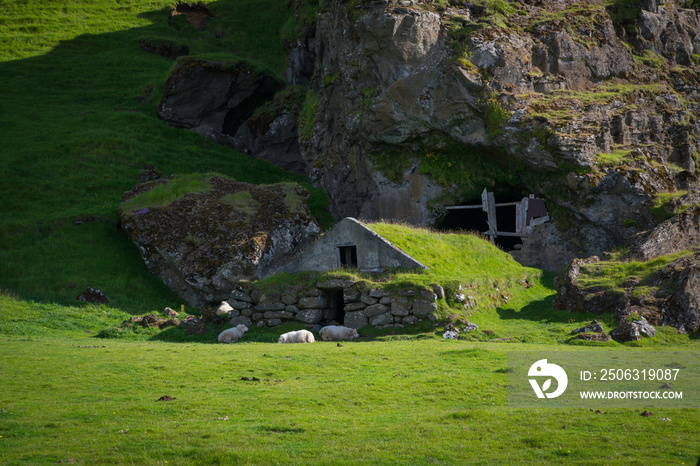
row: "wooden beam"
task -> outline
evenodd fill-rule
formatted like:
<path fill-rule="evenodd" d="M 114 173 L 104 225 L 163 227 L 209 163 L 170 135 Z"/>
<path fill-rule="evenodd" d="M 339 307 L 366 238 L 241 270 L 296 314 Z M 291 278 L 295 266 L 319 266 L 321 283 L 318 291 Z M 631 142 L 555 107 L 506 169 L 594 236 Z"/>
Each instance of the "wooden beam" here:
<path fill-rule="evenodd" d="M 495 236 L 517 237 L 526 237 L 530 235 L 526 233 L 508 232 L 497 232 L 496 231 Z"/>
<path fill-rule="evenodd" d="M 497 222 L 495 202 L 494 195 L 492 192 L 488 192 L 485 188 L 481 195 L 482 201 L 482 210 L 487 213 L 487 222 L 489 226 L 491 232 L 495 233 L 498 229 Z"/>
<path fill-rule="evenodd" d="M 444 208 L 447 210 L 452 210 L 471 209 L 481 209 L 482 207 L 482 205 L 469 205 L 467 206 L 449 206 Z"/>

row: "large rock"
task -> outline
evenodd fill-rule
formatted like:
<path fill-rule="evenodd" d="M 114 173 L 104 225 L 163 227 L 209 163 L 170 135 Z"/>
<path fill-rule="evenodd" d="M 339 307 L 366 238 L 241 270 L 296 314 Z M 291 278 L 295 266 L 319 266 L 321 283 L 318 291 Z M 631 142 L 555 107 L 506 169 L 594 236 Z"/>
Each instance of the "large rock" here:
<path fill-rule="evenodd" d="M 175 177 L 143 184 L 126 193 L 120 206 L 121 225 L 137 247 L 150 271 L 158 276 L 174 291 L 192 306 L 199 306 L 228 299 L 236 283 L 241 280 L 254 280 L 266 276 L 318 237 L 320 229 L 310 214 L 306 203 L 307 191 L 294 183 L 286 183 L 264 186 L 255 186 L 214 175 Z M 159 196 L 175 198 L 163 206 L 148 199 Z M 184 195 L 178 191 L 184 187 L 195 186 Z"/>
<path fill-rule="evenodd" d="M 484 187 L 505 192 L 535 193 L 547 201 L 552 225 L 538 227 L 515 255 L 521 263 L 561 271 L 574 257 L 590 257 L 630 243 L 636 235 L 657 226 L 650 209 L 654 194 L 699 188 L 697 155 L 700 151 L 700 81 L 695 58 L 700 50 L 698 12 L 680 7 L 682 2 L 582 2 L 546 0 L 535 2 L 449 2 L 400 2 L 385 0 L 354 2 L 328 0 L 301 35 L 288 43 L 287 83 L 309 85 L 305 118 L 297 119 L 302 99 L 282 98 L 281 81 L 245 65 L 218 63 L 194 58 L 180 59 L 166 86 L 159 112 L 162 118 L 292 170 L 305 170 L 313 184 L 325 190 L 334 218 L 390 219 L 423 225 L 432 224 L 440 217 L 442 204 L 472 203 Z M 293 1 L 296 12 L 308 11 L 308 2 Z M 496 11 L 496 3 L 510 12 Z"/>
<path fill-rule="evenodd" d="M 582 267 L 591 264 L 599 263 L 600 259 L 596 256 L 585 259 L 574 259 L 566 274 L 557 278 L 556 286 L 557 288 L 557 296 L 553 303 L 555 309 L 562 310 L 567 310 L 571 312 L 579 312 L 599 314 L 612 312 L 615 309 L 622 297 L 622 294 L 607 291 L 607 289 L 600 287 L 585 288 L 579 285 L 578 280 Z"/>
<path fill-rule="evenodd" d="M 664 325 L 676 327 L 680 333 L 697 331 L 700 327 L 700 251 L 682 257 L 671 262 L 643 280 L 633 277 L 629 278 L 619 287 L 615 288 L 612 282 L 610 287 L 592 286 L 587 287 L 580 284 L 578 280 L 584 265 L 599 263 L 598 257 L 574 260 L 568 272 L 557 280 L 557 296 L 554 302 L 554 308 L 576 312 L 611 313 L 618 321 L 625 321 L 637 315 L 636 322 L 637 331 L 651 337 L 656 333 L 651 325 Z M 616 332 L 620 335 L 634 335 L 633 331 L 626 326 Z M 605 264 L 600 263 L 600 273 L 605 274 Z"/>
<path fill-rule="evenodd" d="M 215 139 L 224 135 L 232 137 L 243 122 L 252 116 L 255 109 L 273 97 L 275 93 L 283 88 L 284 84 L 272 76 L 258 72 L 242 62 L 231 64 L 195 58 L 185 58 L 178 60 L 176 67 L 166 82 L 164 94 L 158 106 L 158 112 L 160 117 L 173 125 L 194 130 Z"/>
<path fill-rule="evenodd" d="M 305 163 L 301 156 L 297 138 L 297 120 L 302 98 L 288 93 L 280 93 L 285 85 L 275 77 L 259 71 L 244 63 L 226 63 L 193 58 L 178 60 L 176 67 L 166 82 L 164 94 L 159 104 L 159 116 L 172 125 L 190 129 L 217 143 L 235 148 L 258 158 L 263 158 L 280 167 L 300 173 L 305 172 Z M 280 96 L 267 111 L 256 111 L 279 93 Z"/>
<path fill-rule="evenodd" d="M 661 256 L 700 247 L 700 204 L 667 220 L 639 239 L 632 245 L 632 254 L 635 259 L 646 261 Z"/>
<path fill-rule="evenodd" d="M 657 7 L 650 11 L 641 11 L 638 18 L 639 37 L 638 35 L 638 47 L 652 51 L 665 57 L 680 65 L 691 65 L 692 55 L 698 53 L 697 40 L 697 32 L 700 28 L 697 12 L 690 9 L 677 9 L 670 1 L 666 8 L 661 9 Z"/>
<path fill-rule="evenodd" d="M 615 340 L 620 342 L 635 341 L 640 340 L 642 336 L 651 337 L 656 336 L 656 331 L 654 327 L 646 321 L 643 317 L 639 319 L 624 323 L 610 332 L 610 337 Z"/>

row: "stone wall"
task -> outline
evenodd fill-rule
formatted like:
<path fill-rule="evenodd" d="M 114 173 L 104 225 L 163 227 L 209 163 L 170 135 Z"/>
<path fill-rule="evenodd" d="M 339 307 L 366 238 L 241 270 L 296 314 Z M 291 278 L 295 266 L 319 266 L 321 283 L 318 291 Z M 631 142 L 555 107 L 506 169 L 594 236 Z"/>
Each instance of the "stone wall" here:
<path fill-rule="evenodd" d="M 339 324 L 358 329 L 368 325 L 379 328 L 400 327 L 418 322 L 436 311 L 438 296 L 444 299 L 444 290 L 436 285 L 434 290 L 407 289 L 399 291 L 392 291 L 373 288 L 363 282 L 357 283 L 350 279 L 331 279 L 317 282 L 312 288 L 299 292 L 268 295 L 242 283 L 232 293 L 228 301 L 233 310 L 229 312 L 231 325 L 243 324 L 250 327 L 252 325 L 272 327 L 294 321 L 310 325 Z"/>

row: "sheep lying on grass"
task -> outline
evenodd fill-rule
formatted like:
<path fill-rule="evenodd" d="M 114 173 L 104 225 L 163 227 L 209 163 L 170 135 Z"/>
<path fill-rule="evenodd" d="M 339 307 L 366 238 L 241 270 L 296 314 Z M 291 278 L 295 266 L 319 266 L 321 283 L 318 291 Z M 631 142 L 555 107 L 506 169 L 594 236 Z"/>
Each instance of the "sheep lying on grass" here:
<path fill-rule="evenodd" d="M 218 335 L 218 341 L 224 343 L 228 343 L 235 342 L 241 339 L 243 335 L 249 329 L 244 324 L 240 324 L 235 327 L 225 330 Z"/>
<path fill-rule="evenodd" d="M 279 343 L 311 343 L 315 341 L 313 334 L 307 330 L 299 330 L 286 333 L 281 335 L 278 340 Z"/>
<path fill-rule="evenodd" d="M 322 328 L 319 333 L 320 340 L 324 341 L 343 340 L 348 340 L 352 339 L 359 338 L 359 335 L 356 329 L 342 326 L 327 326 Z"/>
<path fill-rule="evenodd" d="M 233 307 L 229 305 L 227 301 L 222 301 L 220 306 L 217 308 L 216 313 L 217 316 L 228 316 L 229 312 L 233 310 Z"/>

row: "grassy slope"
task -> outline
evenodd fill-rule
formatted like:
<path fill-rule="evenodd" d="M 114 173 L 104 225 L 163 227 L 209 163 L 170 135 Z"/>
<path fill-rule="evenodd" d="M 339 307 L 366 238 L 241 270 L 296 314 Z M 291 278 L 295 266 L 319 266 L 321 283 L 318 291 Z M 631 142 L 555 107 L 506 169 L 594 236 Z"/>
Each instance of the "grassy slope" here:
<path fill-rule="evenodd" d="M 211 49 L 195 31 L 174 32 L 164 24 L 166 1 L 29 2 L 20 0 L 0 3 L 0 161 L 0 289 L 13 289 L 19 296 L 0 292 L 0 449 L 4 464 L 36 464 L 74 461 L 79 464 L 188 464 L 302 462 L 381 463 L 472 463 L 693 464 L 700 446 L 697 436 L 697 410 L 654 410 L 655 417 L 643 418 L 633 410 L 619 408 L 600 416 L 587 410 L 513 410 L 506 406 L 506 350 L 543 348 L 515 343 L 426 340 L 361 342 L 288 346 L 253 343 L 226 345 L 90 339 L 91 334 L 130 316 L 177 303 L 173 294 L 147 273 L 132 245 L 116 228 L 116 208 L 122 192 L 135 184 L 143 163 L 152 163 L 165 174 L 215 171 L 256 182 L 275 182 L 290 176 L 261 162 L 251 161 L 156 120 L 154 105 L 136 100 L 150 84 L 158 88 L 172 62 L 139 51 L 136 39 L 153 36 L 185 41 L 195 53 Z M 585 317 L 551 311 L 551 282 L 502 258 L 470 255 L 500 269 L 495 274 L 501 288 L 513 287 L 509 302 L 474 314 L 469 319 L 515 341 L 555 342 Z M 251 13 L 262 13 L 266 27 L 284 23 L 270 12 L 280 11 L 284 1 L 205 1 L 218 8 L 249 8 L 229 31 L 241 30 L 237 49 L 221 42 L 221 49 L 261 56 L 254 48 L 267 36 L 249 33 L 259 27 Z M 105 289 L 114 307 L 76 306 L 74 296 L 87 284 Z M 465 260 L 454 271 L 488 295 L 489 278 L 476 274 Z M 697 349 L 699 341 L 664 333 L 658 344 Z M 420 277 L 431 282 L 453 273 L 437 256 L 436 277 Z M 412 246 L 387 226 L 380 232 L 410 251 Z M 274 333 L 252 328 L 250 339 L 273 342 Z M 517 287 L 524 273 L 535 281 L 529 291 Z M 519 292 L 532 294 L 528 305 L 517 303 Z M 264 60 L 279 72 L 281 56 Z M 260 384 L 240 382 L 242 376 L 263 378 Z M 97 221 L 75 225 L 74 220 L 93 216 Z M 155 402 L 163 394 L 178 398 L 172 402 Z"/>
<path fill-rule="evenodd" d="M 274 73 L 281 74 L 286 56 L 279 33 L 291 13 L 285 0 L 206 2 L 219 16 L 210 21 L 208 30 L 201 33 L 188 26 L 176 29 L 168 25 L 167 1 L 29 2 L 3 1 L 0 27 L 0 161 L 0 289 L 10 289 L 26 299 L 73 304 L 77 293 L 88 285 L 102 289 L 114 305 L 134 313 L 175 304 L 176 296 L 149 275 L 129 241 L 117 229 L 117 206 L 123 193 L 139 182 L 138 175 L 146 164 L 152 164 L 165 176 L 173 173 L 220 172 L 244 182 L 271 183 L 289 179 L 305 183 L 306 179 L 210 143 L 195 134 L 170 127 L 157 118 L 155 104 L 173 61 L 141 51 L 137 40 L 144 37 L 165 39 L 189 45 L 191 53 L 234 53 L 246 59 L 263 61 Z M 322 205 L 324 197 L 320 190 L 312 190 L 312 203 Z M 96 221 L 75 225 L 74 221 L 87 219 Z"/>

